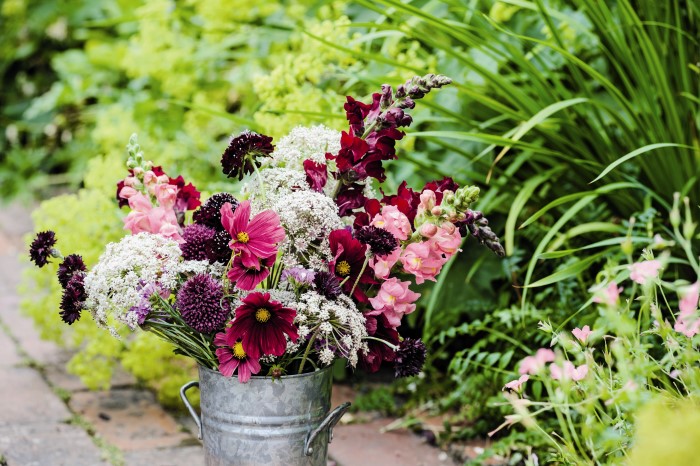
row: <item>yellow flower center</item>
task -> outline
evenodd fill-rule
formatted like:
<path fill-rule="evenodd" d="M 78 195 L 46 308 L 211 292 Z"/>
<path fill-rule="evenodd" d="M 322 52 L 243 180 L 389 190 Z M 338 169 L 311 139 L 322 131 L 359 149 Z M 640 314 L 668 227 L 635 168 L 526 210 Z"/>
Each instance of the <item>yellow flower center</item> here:
<path fill-rule="evenodd" d="M 246 352 L 244 351 L 242 343 L 239 341 L 234 344 L 233 349 L 233 356 L 236 358 L 241 360 L 246 358 Z"/>
<path fill-rule="evenodd" d="M 350 264 L 346 261 L 342 261 L 337 264 L 336 265 L 336 273 L 341 276 L 346 276 L 350 274 L 351 269 Z"/>
<path fill-rule="evenodd" d="M 271 314 L 268 309 L 262 308 L 261 308 L 256 311 L 255 317 L 257 321 L 263 323 L 267 322 L 270 318 Z"/>
<path fill-rule="evenodd" d="M 238 242 L 245 243 L 247 243 L 249 240 L 250 239 L 248 234 L 245 232 L 240 232 L 237 234 L 237 238 Z"/>

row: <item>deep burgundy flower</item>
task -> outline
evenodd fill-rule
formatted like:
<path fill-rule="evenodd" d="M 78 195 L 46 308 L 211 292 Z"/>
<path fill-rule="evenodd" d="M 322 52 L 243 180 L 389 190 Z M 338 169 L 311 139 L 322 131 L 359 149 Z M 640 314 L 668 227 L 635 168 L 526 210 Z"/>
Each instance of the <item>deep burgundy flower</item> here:
<path fill-rule="evenodd" d="M 64 322 L 70 325 L 80 319 L 82 309 L 87 296 L 84 287 L 83 281 L 84 277 L 83 273 L 76 273 L 71 277 L 66 286 L 63 293 L 60 305 L 60 310 L 59 315 Z"/>
<path fill-rule="evenodd" d="M 234 212 L 239 203 L 237 199 L 232 195 L 228 193 L 217 193 L 210 197 L 193 215 L 193 219 L 194 223 L 205 225 L 218 231 L 223 231 L 224 228 L 221 222 L 221 215 L 220 211 L 222 206 L 226 203 L 230 203 Z"/>
<path fill-rule="evenodd" d="M 439 181 L 435 180 L 426 184 L 422 191 L 428 190 L 432 190 L 436 195 L 436 204 L 439 205 L 441 203 L 444 191 L 449 190 L 454 193 L 459 189 L 459 185 L 450 177 L 445 177 Z"/>
<path fill-rule="evenodd" d="M 397 238 L 391 233 L 385 229 L 370 225 L 368 225 L 356 231 L 355 237 L 362 243 L 368 246 L 374 255 L 384 256 L 393 252 L 399 245 Z"/>
<path fill-rule="evenodd" d="M 268 157 L 273 152 L 274 147 L 271 143 L 272 137 L 259 134 L 246 130 L 237 137 L 232 138 L 227 148 L 222 155 L 221 163 L 224 173 L 230 178 L 237 178 L 241 181 L 245 174 L 250 174 L 254 172 L 255 166 L 260 167 L 261 163 L 257 161 L 257 157 Z"/>
<path fill-rule="evenodd" d="M 206 252 L 207 258 L 211 264 L 216 262 L 224 264 L 228 263 L 231 258 L 232 251 L 229 245 L 231 238 L 230 234 L 227 231 L 224 230 L 216 232 L 212 239 L 207 242 L 205 250 Z"/>
<path fill-rule="evenodd" d="M 191 183 L 185 184 L 184 178 L 181 175 L 176 178 L 169 178 L 169 184 L 174 185 L 178 187 L 178 191 L 175 206 L 175 210 L 178 211 L 183 212 L 187 210 L 194 210 L 201 205 L 200 192 L 196 190 L 195 186 Z"/>
<path fill-rule="evenodd" d="M 276 260 L 276 254 L 264 259 L 257 259 L 255 266 L 251 267 L 244 265 L 241 255 L 236 255 L 233 260 L 230 268 L 227 274 L 228 278 L 238 289 L 248 291 L 252 290 L 270 274 L 270 269 L 274 264 Z"/>
<path fill-rule="evenodd" d="M 117 183 L 116 198 L 117 199 L 119 208 L 121 208 L 129 205 L 128 199 L 126 198 L 121 197 L 120 194 L 123 187 L 124 189 L 125 183 L 123 179 Z M 133 170 L 129 170 L 130 176 L 133 176 Z"/>
<path fill-rule="evenodd" d="M 359 101 L 356 101 L 353 97 L 349 96 L 346 97 L 347 101 L 344 105 L 347 120 L 350 124 L 351 131 L 357 135 L 362 136 L 365 129 L 365 119 L 371 121 L 375 120 L 381 111 L 380 101 L 383 95 L 379 93 L 372 94 L 372 104 L 365 104 Z"/>
<path fill-rule="evenodd" d="M 308 159 L 303 161 L 303 165 L 306 175 L 307 182 L 312 189 L 317 192 L 322 193 L 323 189 L 327 182 L 327 165 L 314 162 L 313 160 Z"/>
<path fill-rule="evenodd" d="M 184 242 L 179 244 L 184 260 L 209 260 L 209 256 L 207 253 L 207 245 L 215 238 L 216 231 L 212 228 L 199 224 L 191 224 L 184 229 L 182 235 Z"/>
<path fill-rule="evenodd" d="M 364 195 L 364 187 L 356 183 L 349 185 L 342 185 L 335 199 L 336 203 L 338 207 L 340 216 L 347 216 L 353 214 L 353 211 L 361 207 L 366 203 L 367 199 Z"/>
<path fill-rule="evenodd" d="M 285 307 L 279 302 L 270 300 L 270 293 L 253 292 L 241 301 L 244 303 L 235 310 L 235 317 L 226 335 L 229 342 L 241 339 L 243 348 L 252 358 L 256 359 L 265 354 L 277 356 L 284 354 L 287 345 L 285 335 L 289 337 L 292 342 L 296 341 L 298 337 L 297 329 L 293 322 L 297 312 L 293 309 Z"/>
<path fill-rule="evenodd" d="M 232 345 L 227 343 L 228 340 L 227 335 L 231 330 L 227 328 L 226 333 L 219 333 L 215 336 L 214 345 L 218 347 L 215 352 L 219 363 L 218 369 L 224 377 L 232 377 L 233 373 L 238 369 L 238 378 L 240 383 L 246 383 L 253 374 L 257 374 L 262 368 L 257 358 L 253 358 L 244 351 L 241 341 L 234 341 Z"/>
<path fill-rule="evenodd" d="M 44 231 L 37 234 L 30 246 L 30 259 L 40 268 L 47 264 L 50 258 L 56 256 L 54 248 L 56 242 L 55 233 L 52 231 Z"/>
<path fill-rule="evenodd" d="M 427 356 L 427 350 L 425 344 L 419 339 L 407 338 L 400 342 L 399 347 L 396 352 L 394 358 L 395 378 L 408 377 L 418 375 L 421 371 Z"/>
<path fill-rule="evenodd" d="M 340 286 L 340 283 L 333 274 L 326 272 L 316 272 L 314 279 L 314 285 L 316 292 L 330 300 L 335 300 L 342 294 L 342 290 Z"/>
<path fill-rule="evenodd" d="M 372 272 L 371 267 L 363 267 L 366 257 L 367 246 L 363 245 L 359 240 L 353 238 L 351 232 L 346 229 L 332 231 L 329 236 L 329 245 L 334 258 L 329 264 L 329 268 L 335 275 L 339 281 L 344 282 L 342 289 L 349 295 L 354 286 L 353 297 L 361 303 L 367 302 L 367 298 L 360 286 L 355 286 L 356 281 L 360 284 L 371 284 L 376 283 L 372 276 Z"/>
<path fill-rule="evenodd" d="M 87 270 L 85 265 L 81 256 L 77 254 L 72 254 L 65 257 L 63 261 L 59 266 L 57 271 L 58 279 L 62 287 L 65 289 L 68 283 L 75 273 L 81 273 Z"/>
<path fill-rule="evenodd" d="M 404 180 L 399 187 L 396 195 L 386 196 L 381 200 L 383 204 L 396 206 L 398 210 L 408 217 L 409 221 L 413 224 L 417 212 L 417 208 L 420 202 L 420 193 L 414 191 L 410 188 L 407 188 L 407 184 Z"/>
<path fill-rule="evenodd" d="M 377 372 L 381 366 L 382 362 L 390 362 L 394 360 L 396 354 L 392 347 L 383 342 L 386 342 L 394 346 L 399 345 L 399 335 L 397 331 L 389 325 L 388 321 L 384 315 L 382 314 L 375 316 L 366 316 L 366 327 L 368 334 L 375 339 L 367 340 L 368 349 L 368 353 L 362 353 L 359 362 L 360 366 L 369 373 Z"/>
<path fill-rule="evenodd" d="M 175 307 L 180 313 L 186 324 L 201 333 L 212 333 L 223 328 L 229 317 L 230 309 L 228 301 L 224 299 L 223 285 L 207 274 L 197 274 L 189 279 L 181 288 L 177 294 Z"/>

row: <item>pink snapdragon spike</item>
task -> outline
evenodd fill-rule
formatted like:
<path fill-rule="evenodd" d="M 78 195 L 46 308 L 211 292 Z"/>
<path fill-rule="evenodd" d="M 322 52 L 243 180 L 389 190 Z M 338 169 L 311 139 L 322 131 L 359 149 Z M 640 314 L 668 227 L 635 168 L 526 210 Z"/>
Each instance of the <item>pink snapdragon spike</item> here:
<path fill-rule="evenodd" d="M 416 284 L 422 284 L 425 280 L 436 281 L 435 277 L 440 271 L 442 267 L 447 260 L 435 252 L 427 242 L 411 243 L 401 252 L 400 260 L 406 272 L 412 274 L 416 277 Z"/>
<path fill-rule="evenodd" d="M 506 389 L 518 392 L 520 392 L 524 383 L 529 380 L 529 375 L 525 374 L 521 375 L 519 379 L 514 380 L 505 384 L 502 390 L 506 390 Z"/>
<path fill-rule="evenodd" d="M 141 193 L 136 193 L 129 198 L 129 205 L 132 210 L 124 219 L 125 227 L 123 228 L 129 230 L 134 234 L 144 232 L 160 234 L 181 243 L 183 240 L 180 234 L 180 229 L 178 225 L 177 218 L 173 210 L 160 207 L 153 207 L 150 200 Z"/>
<path fill-rule="evenodd" d="M 402 251 L 400 247 L 397 247 L 393 252 L 384 256 L 373 256 L 368 263 L 369 267 L 373 269 L 376 277 L 380 279 L 386 279 L 389 277 L 392 268 L 398 261 Z"/>
<path fill-rule="evenodd" d="M 679 301 L 679 313 L 674 328 L 677 332 L 681 333 L 691 338 L 700 332 L 700 319 L 697 315 L 698 302 L 700 298 L 700 281 L 695 283 L 679 291 L 680 298 Z"/>
<path fill-rule="evenodd" d="M 576 328 L 573 329 L 571 333 L 583 344 L 585 344 L 588 338 L 591 334 L 592 332 L 589 326 L 585 325 L 582 329 Z"/>
<path fill-rule="evenodd" d="M 436 196 L 435 192 L 429 189 L 425 189 L 420 195 L 420 201 L 417 207 L 416 216 L 420 216 L 425 214 L 425 212 L 430 212 L 437 204 Z"/>
<path fill-rule="evenodd" d="M 647 283 L 658 276 L 659 271 L 662 266 L 660 260 L 649 260 L 635 263 L 629 266 L 630 272 L 630 278 L 637 283 L 643 285 Z"/>
<path fill-rule="evenodd" d="M 178 190 L 177 186 L 169 184 L 157 184 L 154 188 L 154 194 L 157 200 L 159 206 L 165 209 L 174 209 L 176 200 L 177 198 Z"/>
<path fill-rule="evenodd" d="M 588 367 L 586 364 L 576 367 L 569 361 L 564 361 L 561 367 L 555 364 L 549 364 L 551 379 L 558 380 L 568 380 L 579 381 L 585 378 L 588 373 Z"/>
<path fill-rule="evenodd" d="M 593 302 L 606 305 L 613 307 L 619 303 L 619 296 L 623 289 L 622 287 L 618 287 L 617 283 L 615 281 L 611 281 L 605 289 L 597 291 L 593 298 Z"/>
<path fill-rule="evenodd" d="M 252 375 L 260 372 L 261 366 L 258 360 L 253 358 L 244 351 L 241 341 L 235 341 L 231 347 L 227 344 L 229 329 L 224 333 L 219 333 L 215 336 L 214 345 L 219 347 L 215 351 L 219 364 L 218 369 L 224 377 L 231 377 L 237 369 L 239 382 L 244 383 L 248 382 Z"/>
<path fill-rule="evenodd" d="M 411 235 L 412 231 L 411 224 L 407 216 L 400 211 L 396 206 L 391 205 L 382 207 L 381 212 L 374 217 L 371 223 L 371 225 L 387 230 L 400 240 L 406 240 Z"/>
<path fill-rule="evenodd" d="M 391 327 L 395 329 L 400 326 L 403 316 L 414 311 L 416 307 L 415 302 L 421 295 L 412 291 L 408 288 L 411 283 L 408 281 L 399 281 L 397 278 L 393 277 L 383 282 L 377 296 L 368 300 L 374 309 L 364 314 L 367 315 L 375 315 L 384 314 L 388 321 Z"/>
<path fill-rule="evenodd" d="M 459 231 L 452 223 L 447 222 L 442 226 L 437 228 L 436 233 L 427 241 L 430 246 L 435 252 L 445 254 L 448 259 L 458 251 L 462 241 L 462 238 Z"/>
<path fill-rule="evenodd" d="M 243 266 L 260 270 L 260 260 L 268 258 L 277 254 L 277 244 L 285 238 L 285 232 L 280 222 L 279 216 L 273 210 L 265 210 L 250 219 L 250 201 L 240 202 L 234 213 L 230 203 L 225 203 L 220 209 L 222 225 L 232 237 L 229 246 L 234 252 L 240 255 Z"/>
<path fill-rule="evenodd" d="M 535 356 L 528 356 L 521 361 L 519 372 L 521 374 L 527 374 L 534 375 L 544 368 L 547 362 L 553 362 L 556 356 L 553 350 L 542 348 L 536 352 Z"/>

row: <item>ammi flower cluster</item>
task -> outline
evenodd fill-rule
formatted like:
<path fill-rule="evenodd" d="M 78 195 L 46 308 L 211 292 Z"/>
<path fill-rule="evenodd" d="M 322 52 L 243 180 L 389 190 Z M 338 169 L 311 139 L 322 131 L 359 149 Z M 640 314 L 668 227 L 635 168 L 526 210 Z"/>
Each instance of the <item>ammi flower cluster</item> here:
<path fill-rule="evenodd" d="M 173 178 L 145 158 L 133 135 L 128 146 L 128 174 L 117 186 L 117 202 L 130 210 L 123 222 L 131 234 L 108 246 L 98 262 L 89 272 L 79 255 L 62 256 L 54 247 L 57 240 L 52 232 L 41 232 L 31 246 L 31 257 L 39 267 L 54 257 L 60 258 L 59 279 L 64 289 L 60 315 L 70 325 L 87 310 L 97 323 L 117 334 L 121 326 L 150 331 L 173 344 L 177 352 L 194 358 L 199 364 L 245 382 L 254 374 L 278 376 L 314 370 L 343 357 L 350 366 L 376 372 L 383 363 L 394 363 L 396 377 L 419 374 L 426 356 L 426 346 L 419 340 L 399 336 L 402 317 L 413 312 L 420 294 L 410 290 L 413 285 L 436 279 L 444 264 L 457 253 L 468 234 L 500 255 L 504 251 L 481 213 L 470 209 L 480 193 L 478 187 L 459 187 L 450 177 L 426 184 L 419 192 L 402 183 L 396 194 L 377 196 L 376 187 L 386 179 L 383 162 L 397 158 L 395 144 L 413 120 L 407 112 L 427 93 L 452 82 L 442 75 L 416 76 L 394 91 L 386 84 L 367 104 L 348 97 L 344 106 L 350 129 L 341 133 L 322 126 L 296 128 L 274 146 L 270 137 L 247 131 L 231 139 L 220 160 L 225 176 L 247 182 L 238 197 L 226 192 L 216 193 L 202 204 L 199 192 L 181 177 Z"/>

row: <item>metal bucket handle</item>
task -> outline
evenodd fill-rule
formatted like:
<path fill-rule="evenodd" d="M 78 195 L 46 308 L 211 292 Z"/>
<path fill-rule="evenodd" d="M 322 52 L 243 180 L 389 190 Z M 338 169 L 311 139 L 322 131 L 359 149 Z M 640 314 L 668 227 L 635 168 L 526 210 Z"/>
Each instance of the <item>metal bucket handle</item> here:
<path fill-rule="evenodd" d="M 189 401 L 186 394 L 186 391 L 193 387 L 199 387 L 199 381 L 190 381 L 181 387 L 180 392 L 180 396 L 183 402 L 187 408 L 190 414 L 194 420 L 198 428 L 198 439 L 202 440 L 202 426 L 201 421 L 199 417 Z"/>
<path fill-rule="evenodd" d="M 310 457 L 313 453 L 313 448 L 311 445 L 319 434 L 328 428 L 328 443 L 332 442 L 333 434 L 333 428 L 349 408 L 352 403 L 346 402 L 337 407 L 327 415 L 318 427 L 307 434 L 304 445 L 304 454 Z M 198 438 L 202 441 L 202 426 L 200 418 L 191 404 L 188 399 L 186 393 L 191 387 L 199 387 L 199 381 L 190 381 L 182 386 L 180 390 L 180 397 L 187 408 L 198 428 Z"/>
<path fill-rule="evenodd" d="M 331 443 L 333 436 L 333 428 L 349 408 L 351 404 L 350 402 L 345 402 L 337 407 L 326 416 L 326 417 L 317 428 L 311 431 L 307 434 L 304 446 L 304 454 L 310 457 L 313 453 L 313 448 L 311 445 L 318 435 L 327 428 L 328 430 L 328 443 Z"/>

